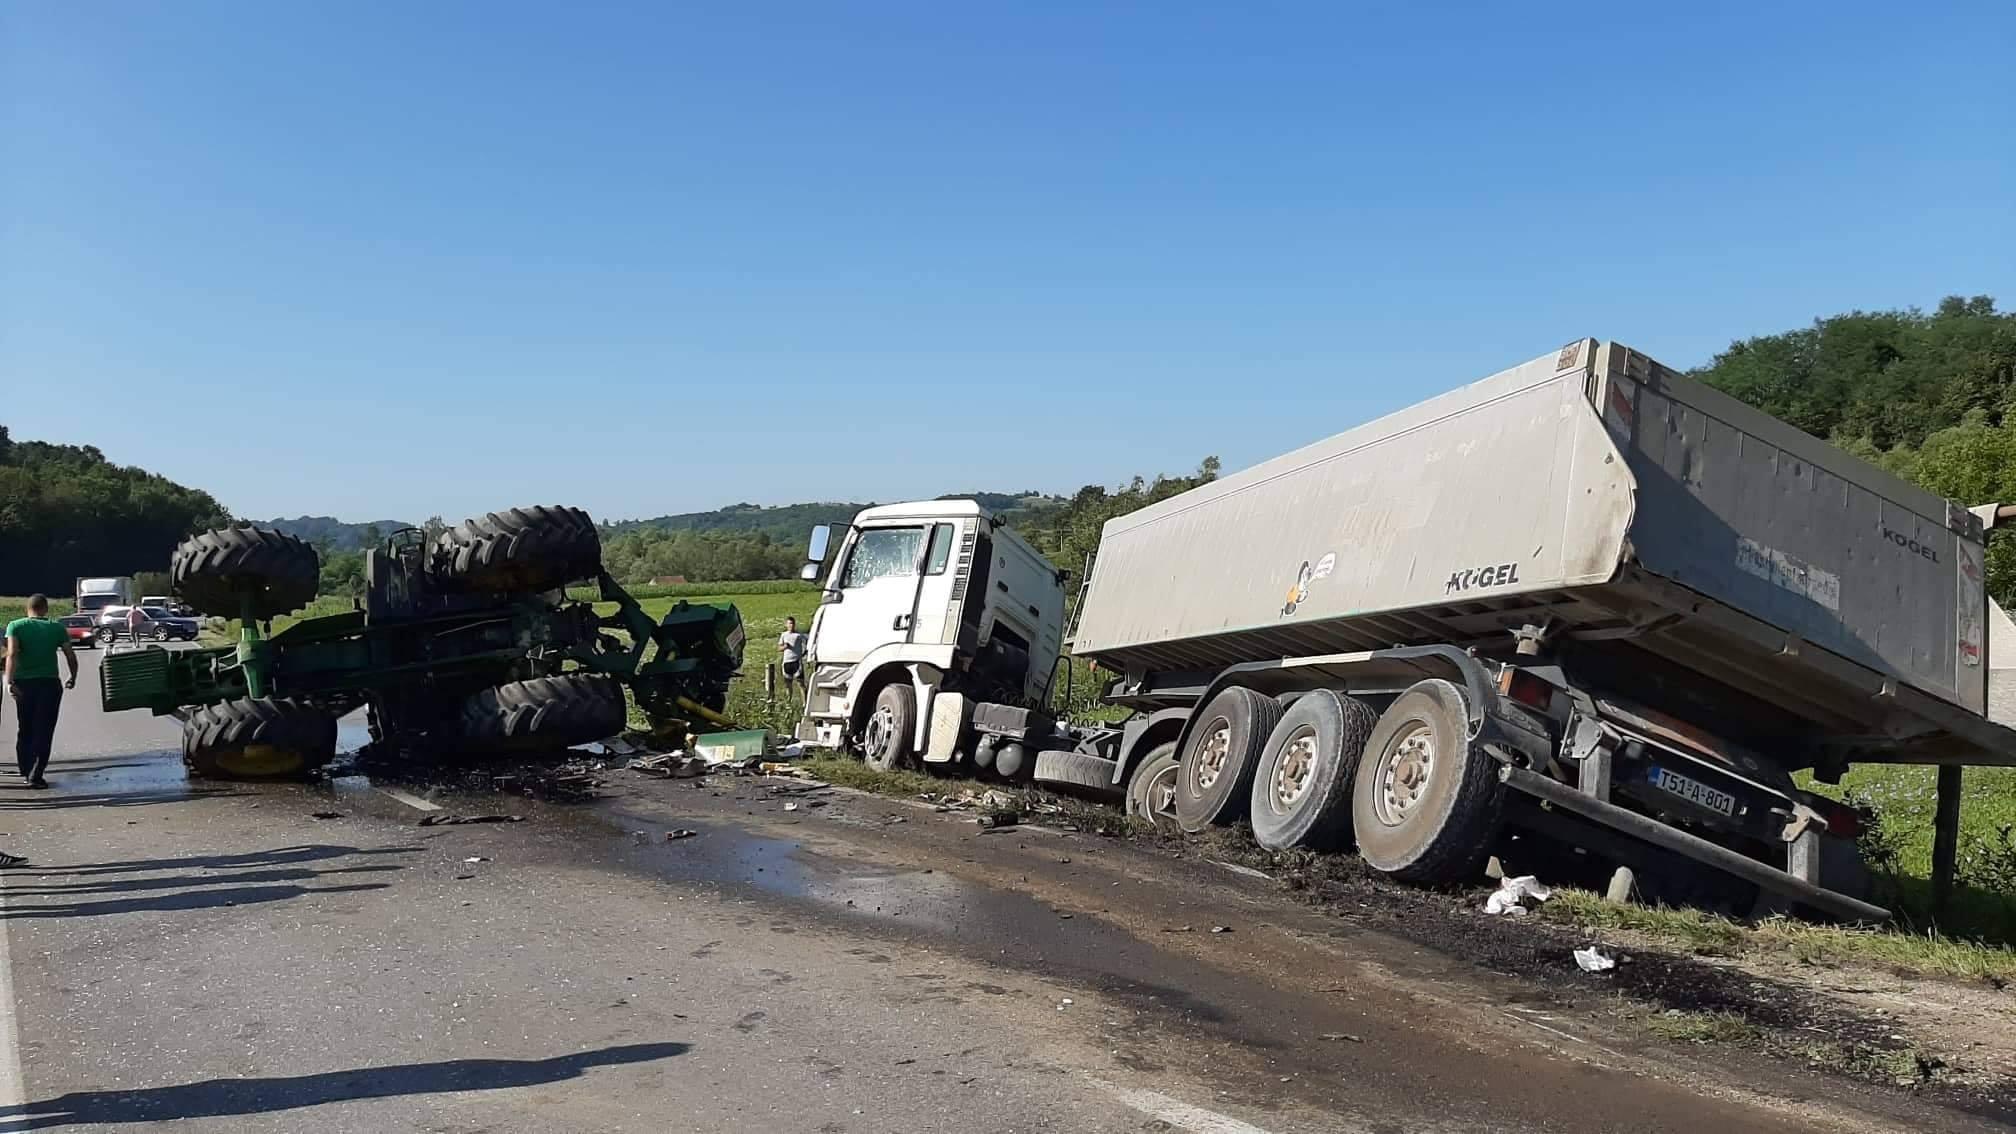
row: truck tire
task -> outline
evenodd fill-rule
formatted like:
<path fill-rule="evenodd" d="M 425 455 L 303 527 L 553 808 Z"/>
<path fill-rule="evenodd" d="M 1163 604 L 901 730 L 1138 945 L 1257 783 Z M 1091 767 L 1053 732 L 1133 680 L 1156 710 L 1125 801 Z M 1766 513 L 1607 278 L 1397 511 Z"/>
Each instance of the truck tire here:
<path fill-rule="evenodd" d="M 320 560 L 313 546 L 293 536 L 248 526 L 214 530 L 191 537 L 178 546 L 171 557 L 170 574 L 173 591 L 201 613 L 228 618 L 244 617 L 244 601 L 250 599 L 250 616 L 256 619 L 271 618 L 303 607 L 317 595 L 320 578 Z"/>
<path fill-rule="evenodd" d="M 1266 740 L 1283 711 L 1279 701 L 1246 687 L 1232 686 L 1219 691 L 1196 716 L 1181 759 L 1175 794 L 1175 809 L 1179 825 L 1185 833 L 1198 834 L 1212 825 L 1235 823 L 1249 802 L 1253 773 Z"/>
<path fill-rule="evenodd" d="M 472 695 L 464 701 L 454 729 L 458 747 L 467 752 L 494 753 L 549 751 L 606 738 L 624 730 L 627 708 L 621 685 L 604 674 L 572 673 L 502 684 Z"/>
<path fill-rule="evenodd" d="M 183 760 L 190 778 L 216 780 L 278 780 L 299 778 L 334 759 L 337 740 L 337 725 L 334 715 L 319 706 L 306 702 L 271 697 L 236 700 L 198 707 L 183 722 Z"/>
<path fill-rule="evenodd" d="M 1363 701 L 1321 688 L 1302 697 L 1289 706 L 1269 736 L 1252 783 L 1250 814 L 1255 840 L 1268 851 L 1302 847 L 1319 850 L 1335 850 L 1350 847 L 1352 799 L 1358 764 L 1380 715 Z"/>
<path fill-rule="evenodd" d="M 1432 679 L 1418 682 L 1396 699 L 1379 719 L 1367 743 L 1355 777 L 1351 817 L 1361 855 L 1375 870 L 1405 882 L 1443 884 L 1475 878 L 1498 830 L 1505 795 L 1495 759 L 1469 743 L 1466 706 L 1461 689 L 1447 680 Z"/>
<path fill-rule="evenodd" d="M 1127 815 L 1151 825 L 1160 832 L 1171 835 L 1180 831 L 1174 808 L 1175 784 L 1179 768 L 1176 745 L 1173 741 L 1155 747 L 1139 762 L 1129 778 L 1126 795 Z"/>
<path fill-rule="evenodd" d="M 915 691 L 906 681 L 898 680 L 885 685 L 878 694 L 875 705 L 862 729 L 862 753 L 866 765 L 880 771 L 892 771 L 913 764 L 916 712 Z"/>
<path fill-rule="evenodd" d="M 499 593 L 541 592 L 598 574 L 601 569 L 600 535 L 590 515 L 578 508 L 538 505 L 469 519 L 440 535 L 435 551 L 435 574 L 443 583 L 459 589 Z"/>
<path fill-rule="evenodd" d="M 1096 755 L 1064 750 L 1052 750 L 1039 753 L 1034 764 L 1034 778 L 1035 782 L 1074 790 L 1072 794 L 1086 794 L 1103 797 L 1112 797 L 1120 792 L 1114 783 L 1118 767 L 1117 761 Z"/>

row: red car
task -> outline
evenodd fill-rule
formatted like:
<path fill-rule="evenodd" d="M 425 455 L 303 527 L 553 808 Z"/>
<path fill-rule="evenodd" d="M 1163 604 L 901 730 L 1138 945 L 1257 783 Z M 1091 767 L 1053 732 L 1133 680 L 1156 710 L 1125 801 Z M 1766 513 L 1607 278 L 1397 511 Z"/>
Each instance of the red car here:
<path fill-rule="evenodd" d="M 93 616 L 89 614 L 73 614 L 62 617 L 60 621 L 67 631 L 72 644 L 81 648 L 95 648 L 98 643 L 98 629 Z"/>

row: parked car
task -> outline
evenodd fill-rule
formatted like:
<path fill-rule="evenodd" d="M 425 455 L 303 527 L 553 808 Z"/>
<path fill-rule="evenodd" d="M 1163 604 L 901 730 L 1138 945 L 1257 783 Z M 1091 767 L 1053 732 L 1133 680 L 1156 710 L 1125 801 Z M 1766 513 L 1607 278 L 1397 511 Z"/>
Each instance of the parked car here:
<path fill-rule="evenodd" d="M 82 648 L 95 648 L 98 642 L 99 631 L 94 617 L 89 614 L 73 614 L 62 617 L 59 621 L 66 629 L 72 644 Z"/>
<path fill-rule="evenodd" d="M 132 625 L 130 615 L 136 608 L 129 606 L 107 607 L 98 614 L 97 626 L 101 639 L 109 644 L 123 637 L 139 640 L 167 641 L 172 640 L 196 640 L 201 626 L 200 618 L 179 616 L 163 606 L 143 606 L 137 607 L 141 616 L 137 627 Z"/>

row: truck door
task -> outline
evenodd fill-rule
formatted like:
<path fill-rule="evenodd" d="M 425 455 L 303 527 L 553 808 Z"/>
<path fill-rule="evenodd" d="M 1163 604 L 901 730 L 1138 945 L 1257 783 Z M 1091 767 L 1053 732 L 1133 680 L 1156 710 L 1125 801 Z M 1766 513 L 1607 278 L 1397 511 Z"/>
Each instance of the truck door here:
<path fill-rule="evenodd" d="M 958 564 L 956 553 L 960 537 L 960 525 L 950 522 L 933 522 L 926 532 L 922 571 L 917 581 L 914 623 L 910 640 L 914 642 L 952 644 L 956 639 L 958 613 L 952 600 L 956 572 Z"/>
<path fill-rule="evenodd" d="M 910 642 L 916 610 L 920 563 L 929 525 L 858 528 L 828 583 L 829 592 L 838 597 L 827 599 L 818 612 L 812 643 L 815 659 L 822 665 L 856 663 L 874 649 L 892 642 Z"/>

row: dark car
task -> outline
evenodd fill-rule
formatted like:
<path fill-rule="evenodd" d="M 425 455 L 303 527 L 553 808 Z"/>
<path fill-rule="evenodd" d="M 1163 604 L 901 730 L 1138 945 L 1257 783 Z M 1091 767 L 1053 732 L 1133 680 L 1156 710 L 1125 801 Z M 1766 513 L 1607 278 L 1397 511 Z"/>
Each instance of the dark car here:
<path fill-rule="evenodd" d="M 96 620 L 90 613 L 65 615 L 59 621 L 64 626 L 73 645 L 83 648 L 95 648 L 98 642 L 98 629 Z"/>
<path fill-rule="evenodd" d="M 163 606 L 141 606 L 142 619 L 138 628 L 138 636 L 156 641 L 180 640 L 195 641 L 202 626 L 198 618 L 178 615 Z"/>

